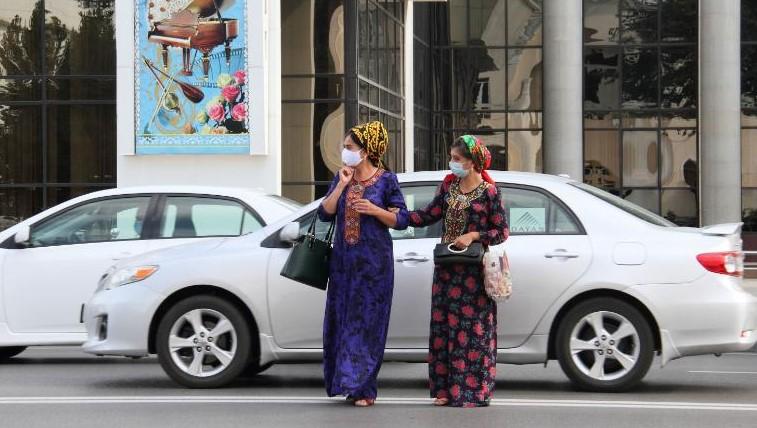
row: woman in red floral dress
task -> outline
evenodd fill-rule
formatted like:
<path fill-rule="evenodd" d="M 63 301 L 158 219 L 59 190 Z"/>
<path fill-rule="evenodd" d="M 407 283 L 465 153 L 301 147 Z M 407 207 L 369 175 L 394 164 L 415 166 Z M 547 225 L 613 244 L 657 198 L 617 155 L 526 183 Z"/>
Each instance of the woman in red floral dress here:
<path fill-rule="evenodd" d="M 487 296 L 483 282 L 483 270 L 481 266 L 469 265 L 436 265 L 433 278 L 429 350 L 429 362 L 430 392 L 436 406 L 479 407 L 488 405 L 495 386 L 497 343 L 497 307 L 495 302 Z M 498 188 L 486 172 L 491 162 L 491 156 L 487 148 L 475 137 L 466 135 L 456 139 L 451 148 L 450 175 L 445 178 L 433 200 L 426 208 L 409 213 L 409 225 L 421 227 L 443 220 L 443 243 L 452 243 L 459 248 L 465 248 L 476 240 L 485 246 L 501 244 L 508 236 L 508 227 Z"/>

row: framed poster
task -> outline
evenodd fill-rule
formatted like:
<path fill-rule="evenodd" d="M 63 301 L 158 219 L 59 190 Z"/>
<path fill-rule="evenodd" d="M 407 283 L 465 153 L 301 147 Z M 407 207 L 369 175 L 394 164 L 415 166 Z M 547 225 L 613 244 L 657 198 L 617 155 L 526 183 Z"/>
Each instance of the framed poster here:
<path fill-rule="evenodd" d="M 250 154 L 250 122 L 249 115 L 250 85 L 248 81 L 247 0 L 135 0 L 134 51 L 134 117 L 136 154 Z"/>

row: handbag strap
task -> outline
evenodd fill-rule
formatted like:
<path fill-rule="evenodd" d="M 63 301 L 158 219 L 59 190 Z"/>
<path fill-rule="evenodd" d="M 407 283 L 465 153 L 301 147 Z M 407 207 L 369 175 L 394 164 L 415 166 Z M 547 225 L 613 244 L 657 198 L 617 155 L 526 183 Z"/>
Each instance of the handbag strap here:
<path fill-rule="evenodd" d="M 332 244 L 333 240 L 333 237 L 335 229 L 336 217 L 330 222 L 330 225 L 326 235 L 325 240 L 328 244 Z M 316 227 L 318 215 L 314 214 L 310 225 L 308 229 L 308 236 L 312 239 L 316 239 Z"/>

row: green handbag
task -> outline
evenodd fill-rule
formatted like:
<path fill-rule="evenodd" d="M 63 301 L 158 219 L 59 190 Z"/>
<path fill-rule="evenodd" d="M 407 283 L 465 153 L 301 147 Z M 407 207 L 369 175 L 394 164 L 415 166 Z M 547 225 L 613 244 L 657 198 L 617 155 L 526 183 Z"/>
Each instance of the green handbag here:
<path fill-rule="evenodd" d="M 286 262 L 281 271 L 281 275 L 290 279 L 325 291 L 328 285 L 330 260 L 335 222 L 332 221 L 327 233 L 325 241 L 318 239 L 315 232 L 316 228 L 317 215 L 314 216 L 307 234 L 299 238 L 294 245 Z"/>

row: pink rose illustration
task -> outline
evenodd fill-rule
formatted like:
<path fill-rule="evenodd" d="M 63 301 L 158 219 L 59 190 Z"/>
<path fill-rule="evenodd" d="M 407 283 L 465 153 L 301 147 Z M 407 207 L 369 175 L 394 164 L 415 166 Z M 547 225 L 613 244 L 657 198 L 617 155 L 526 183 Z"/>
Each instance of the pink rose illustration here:
<path fill-rule="evenodd" d="M 207 108 L 207 113 L 210 118 L 218 122 L 222 120 L 225 114 L 225 108 L 220 104 L 211 103 Z"/>
<path fill-rule="evenodd" d="M 237 84 L 240 85 L 244 85 L 246 82 L 246 72 L 242 71 L 243 70 L 239 70 L 233 74 Z"/>
<path fill-rule="evenodd" d="M 247 116 L 247 111 L 246 104 L 242 103 L 238 104 L 236 104 L 232 109 L 231 113 L 232 117 L 233 120 L 238 121 L 243 121 Z"/>
<path fill-rule="evenodd" d="M 223 96 L 228 102 L 232 102 L 236 100 L 240 93 L 240 90 L 238 86 L 233 85 L 229 85 L 229 86 L 224 87 L 221 92 Z"/>

